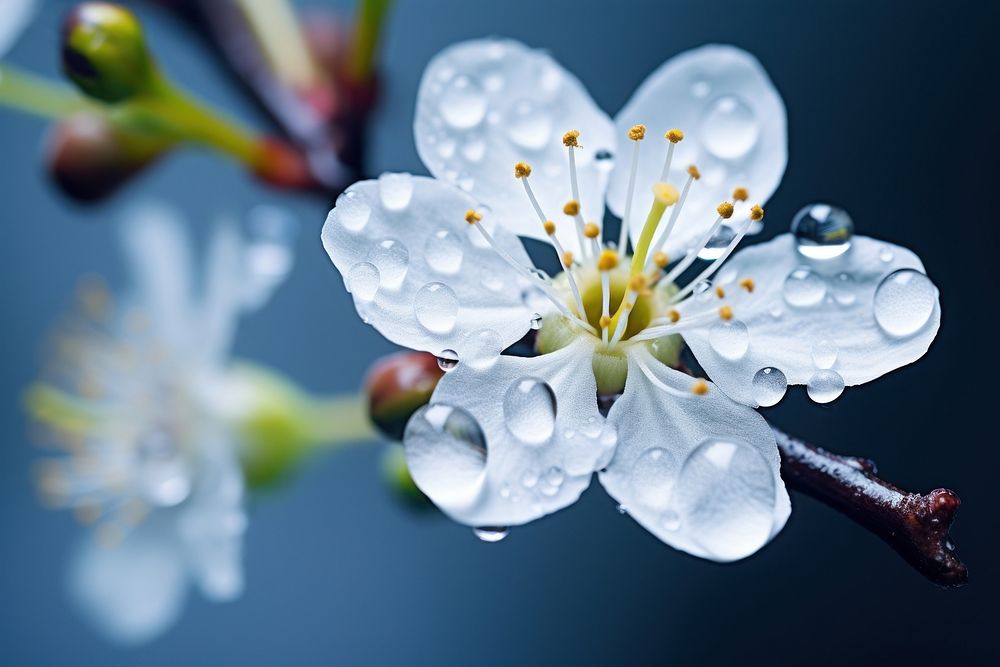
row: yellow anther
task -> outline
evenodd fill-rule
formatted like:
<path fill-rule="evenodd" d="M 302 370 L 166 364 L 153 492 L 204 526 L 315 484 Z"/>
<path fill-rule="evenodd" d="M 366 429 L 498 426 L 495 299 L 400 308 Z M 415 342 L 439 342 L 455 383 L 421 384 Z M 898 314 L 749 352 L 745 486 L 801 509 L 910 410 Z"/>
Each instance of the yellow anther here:
<path fill-rule="evenodd" d="M 628 138 L 634 141 L 639 141 L 644 139 L 646 131 L 646 126 L 642 124 L 636 124 L 631 127 L 628 131 Z"/>
<path fill-rule="evenodd" d="M 554 222 L 550 220 L 546 220 L 543 224 L 544 229 L 547 235 L 551 236 L 555 234 L 556 230 L 556 226 Z"/>
<path fill-rule="evenodd" d="M 701 176 L 700 172 L 696 165 L 693 164 L 688 167 L 687 171 L 690 176 L 695 180 L 699 180 Z"/>
<path fill-rule="evenodd" d="M 755 205 L 751 208 L 750 215 L 751 220 L 757 221 L 761 220 L 764 216 L 764 212 L 763 208 L 758 205 Z"/>
<path fill-rule="evenodd" d="M 744 187 L 738 187 L 733 190 L 732 197 L 734 201 L 746 201 L 749 196 L 748 190 Z"/>
<path fill-rule="evenodd" d="M 679 198 L 679 194 L 676 188 L 668 183 L 664 182 L 658 182 L 653 187 L 653 191 L 654 195 L 658 201 L 666 206 L 670 206 L 677 202 Z"/>
<path fill-rule="evenodd" d="M 482 220 L 482 215 L 472 209 L 468 209 L 465 214 L 465 220 L 470 224 L 474 224 Z"/>
<path fill-rule="evenodd" d="M 749 278 L 744 278 L 739 281 L 740 287 L 746 290 L 749 293 L 753 293 L 755 286 L 753 279 Z"/>
<path fill-rule="evenodd" d="M 610 326 L 612 319 L 608 315 L 603 315 L 599 320 L 599 324 L 601 329 L 606 329 Z"/>
<path fill-rule="evenodd" d="M 680 312 L 675 309 L 671 309 L 667 311 L 666 316 L 670 321 L 672 323 L 677 323 L 681 318 Z"/>
<path fill-rule="evenodd" d="M 734 209 L 733 205 L 729 202 L 722 202 L 716 209 L 719 215 L 724 219 L 729 219 L 733 215 Z"/>
<path fill-rule="evenodd" d="M 562 255 L 562 262 L 565 268 L 569 268 L 573 263 L 573 253 L 569 251 L 565 251 Z"/>
<path fill-rule="evenodd" d="M 714 290 L 717 297 L 721 299 L 725 297 L 725 293 L 726 295 L 724 288 L 720 286 L 716 286 Z"/>
<path fill-rule="evenodd" d="M 718 312 L 721 319 L 728 321 L 733 318 L 733 312 L 731 307 L 727 305 L 720 307 Z"/>
<path fill-rule="evenodd" d="M 654 252 L 653 260 L 655 265 L 660 269 L 664 269 L 669 263 L 669 258 L 667 254 L 661 251 Z"/>
<path fill-rule="evenodd" d="M 569 147 L 579 147 L 578 140 L 580 133 L 578 130 L 570 130 L 563 135 L 562 139 L 564 146 Z"/>
<path fill-rule="evenodd" d="M 516 179 L 525 178 L 530 176 L 532 170 L 531 166 L 527 163 L 523 162 L 517 162 L 514 167 L 514 174 Z"/>
<path fill-rule="evenodd" d="M 665 135 L 666 139 L 675 144 L 683 140 L 684 134 L 680 129 L 674 128 L 667 131 Z"/>
<path fill-rule="evenodd" d="M 608 271 L 617 267 L 619 262 L 619 256 L 617 252 L 609 249 L 605 249 L 601 253 L 598 259 L 597 264 L 599 271 Z"/>
<path fill-rule="evenodd" d="M 583 232 L 585 237 L 592 239 L 597 238 L 600 234 L 600 229 L 596 223 L 592 222 L 587 222 L 584 226 Z"/>
<path fill-rule="evenodd" d="M 580 209 L 580 203 L 576 200 L 570 200 L 564 205 L 563 210 L 564 214 L 571 216 L 579 215 Z"/>
<path fill-rule="evenodd" d="M 699 379 L 691 386 L 690 390 L 693 394 L 698 395 L 706 395 L 709 391 L 709 385 L 705 380 Z"/>
<path fill-rule="evenodd" d="M 628 285 L 630 290 L 634 292 L 641 292 L 648 286 L 648 278 L 643 274 L 637 274 L 630 277 Z"/>

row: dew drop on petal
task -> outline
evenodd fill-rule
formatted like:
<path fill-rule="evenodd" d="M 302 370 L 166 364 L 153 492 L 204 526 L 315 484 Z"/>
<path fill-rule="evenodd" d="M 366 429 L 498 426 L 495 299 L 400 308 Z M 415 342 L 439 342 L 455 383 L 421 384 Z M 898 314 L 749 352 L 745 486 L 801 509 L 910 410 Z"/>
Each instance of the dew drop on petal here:
<path fill-rule="evenodd" d="M 755 448 L 742 442 L 710 438 L 697 446 L 685 460 L 678 478 L 675 492 L 677 512 L 689 535 L 715 559 L 733 560 L 750 555 L 763 546 L 769 538 L 774 519 L 775 497 L 775 479 L 771 466 Z"/>
<path fill-rule="evenodd" d="M 812 347 L 811 354 L 814 365 L 819 369 L 829 369 L 833 367 L 837 360 L 838 356 L 838 349 L 831 341 L 824 339 L 814 343 Z"/>
<path fill-rule="evenodd" d="M 632 468 L 630 479 L 635 496 L 638 502 L 647 507 L 658 510 L 666 509 L 670 501 L 677 475 L 680 467 L 675 457 L 666 449 L 655 447 L 644 452 L 635 462 Z"/>
<path fill-rule="evenodd" d="M 414 313 L 419 323 L 432 333 L 447 333 L 453 329 L 457 320 L 459 305 L 458 299 L 453 290 L 445 284 L 437 282 L 432 282 L 424 285 L 418 290 L 414 297 L 413 306 Z"/>
<path fill-rule="evenodd" d="M 833 370 L 826 369 L 817 371 L 809 380 L 807 384 L 807 394 L 815 403 L 828 403 L 839 397 L 842 393 L 845 387 L 845 382 L 841 375 Z"/>
<path fill-rule="evenodd" d="M 534 313 L 530 319 L 529 323 L 529 327 L 533 330 L 540 330 L 543 322 L 543 318 L 539 313 Z"/>
<path fill-rule="evenodd" d="M 486 149 L 486 145 L 484 141 L 480 139 L 470 139 L 463 144 L 461 150 L 462 155 L 468 162 L 478 163 L 483 159 Z"/>
<path fill-rule="evenodd" d="M 455 368 L 459 362 L 458 354 L 453 349 L 445 349 L 438 354 L 437 357 L 438 366 L 442 371 L 447 372 Z"/>
<path fill-rule="evenodd" d="M 846 306 L 851 305 L 857 301 L 857 292 L 856 281 L 849 273 L 843 272 L 833 278 L 831 282 L 831 288 L 834 298 L 839 305 Z"/>
<path fill-rule="evenodd" d="M 781 370 L 773 367 L 766 367 L 758 370 L 752 380 L 752 384 L 754 399 L 760 407 L 768 407 L 777 404 L 785 395 L 787 388 L 787 378 Z"/>
<path fill-rule="evenodd" d="M 358 193 L 353 191 L 347 191 L 338 198 L 334 210 L 335 219 L 346 229 L 352 232 L 358 232 L 365 227 L 370 217 L 371 209 Z"/>
<path fill-rule="evenodd" d="M 463 259 L 463 242 L 457 235 L 446 229 L 439 229 L 430 236 L 426 241 L 424 249 L 424 256 L 428 266 L 434 271 L 440 274 L 449 275 L 459 272 Z"/>
<path fill-rule="evenodd" d="M 495 543 L 500 541 L 507 537 L 509 533 L 509 527 L 502 527 L 490 526 L 488 527 L 478 527 L 474 528 L 474 534 L 481 541 L 489 543 Z"/>
<path fill-rule="evenodd" d="M 376 266 L 369 262 L 360 262 L 355 264 L 349 269 L 346 280 L 348 289 L 360 302 L 370 302 L 374 299 L 379 288 L 381 280 L 379 270 Z"/>
<path fill-rule="evenodd" d="M 887 246 L 883 246 L 879 252 L 879 258 L 882 262 L 887 263 L 892 262 L 894 258 L 894 254 L 891 248 Z"/>
<path fill-rule="evenodd" d="M 499 359 L 503 346 L 503 342 L 499 334 L 491 329 L 481 329 L 470 333 L 466 338 L 463 345 L 463 362 L 475 370 L 484 370 L 492 367 Z"/>
<path fill-rule="evenodd" d="M 378 179 L 379 194 L 383 207 L 390 211 L 399 211 L 405 209 L 409 204 L 412 198 L 414 186 L 412 176 L 407 173 L 383 173 Z"/>
<path fill-rule="evenodd" d="M 886 276 L 877 287 L 874 295 L 873 308 L 875 318 L 880 327 L 889 335 L 900 337 L 912 335 L 924 327 L 930 318 L 937 302 L 937 289 L 926 275 L 914 269 L 899 269 Z"/>
<path fill-rule="evenodd" d="M 550 496 L 555 496 L 559 491 L 565 479 L 565 473 L 561 467 L 553 466 L 546 470 L 541 479 L 541 483 L 540 490 L 543 495 Z"/>
<path fill-rule="evenodd" d="M 722 256 L 728 246 L 735 237 L 735 231 L 728 225 L 723 224 L 719 228 L 702 249 L 698 253 L 699 258 L 705 260 L 715 260 Z"/>
<path fill-rule="evenodd" d="M 798 307 L 806 307 L 820 303 L 826 294 L 827 288 L 825 281 L 817 274 L 807 267 L 797 267 L 786 277 L 783 288 L 783 294 L 786 301 L 791 305 Z"/>
<path fill-rule="evenodd" d="M 467 76 L 463 75 L 454 78 L 448 82 L 440 97 L 439 106 L 440 111 L 446 122 L 454 128 L 465 129 L 478 125 L 484 118 L 487 108 L 487 98 L 478 84 Z"/>
<path fill-rule="evenodd" d="M 372 246 L 367 258 L 379 271 L 381 286 L 387 289 L 396 289 L 402 284 L 407 272 L 409 260 L 409 252 L 403 243 L 394 239 L 383 239 Z"/>
<path fill-rule="evenodd" d="M 758 140 L 760 129 L 752 108 L 739 97 L 727 95 L 719 98 L 711 103 L 702 121 L 702 139 L 707 150 L 715 157 L 726 160 L 741 158 L 754 148 Z"/>
<path fill-rule="evenodd" d="M 533 470 L 526 470 L 521 477 L 521 485 L 527 489 L 532 489 L 538 484 L 538 474 Z"/>
<path fill-rule="evenodd" d="M 553 119 L 547 111 L 526 100 L 521 100 L 515 104 L 505 124 L 508 138 L 514 144 L 520 148 L 531 150 L 537 150 L 545 147 L 551 138 L 553 126 Z"/>
<path fill-rule="evenodd" d="M 556 419 L 556 397 L 547 383 L 536 378 L 526 377 L 513 382 L 507 390 L 503 400 L 503 411 L 507 427 L 514 436 L 526 443 L 539 444 L 548 441 L 554 432 Z"/>
<path fill-rule="evenodd" d="M 807 258 L 819 260 L 830 259 L 841 255 L 849 249 L 854 229 L 853 222 L 846 210 L 826 204 L 818 203 L 805 206 L 795 216 L 791 224 L 791 231 L 796 241 L 798 251 Z"/>
<path fill-rule="evenodd" d="M 437 502 L 465 502 L 478 491 L 484 478 L 487 456 L 486 439 L 479 424 L 473 416 L 463 409 L 443 404 L 430 404 L 419 409 L 407 424 L 404 435 L 404 444 L 408 466 L 414 480 L 422 490 Z"/>
<path fill-rule="evenodd" d="M 734 360 L 742 358 L 746 353 L 749 347 L 750 340 L 747 326 L 742 322 L 737 320 L 716 322 L 709 330 L 709 341 L 713 349 L 721 356 L 727 359 Z"/>

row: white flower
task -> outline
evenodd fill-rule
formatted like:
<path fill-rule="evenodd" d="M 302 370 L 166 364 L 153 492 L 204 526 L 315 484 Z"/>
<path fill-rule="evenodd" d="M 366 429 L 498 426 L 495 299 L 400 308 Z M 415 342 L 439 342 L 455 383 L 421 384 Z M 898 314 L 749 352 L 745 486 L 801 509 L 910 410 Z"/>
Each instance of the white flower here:
<path fill-rule="evenodd" d="M 33 16 L 38 4 L 37 0 L 4 0 L 0 5 L 0 57 L 4 56 L 14 44 Z"/>
<path fill-rule="evenodd" d="M 29 393 L 29 408 L 67 454 L 44 462 L 38 473 L 43 498 L 52 506 L 72 508 L 81 521 L 97 525 L 78 550 L 71 569 L 70 586 L 74 599 L 99 629 L 116 642 L 137 643 L 156 637 L 177 619 L 191 583 L 212 600 L 230 600 L 242 594 L 242 540 L 246 525 L 236 425 L 231 418 L 233 389 L 227 368 L 236 319 L 242 310 L 259 304 L 278 278 L 274 271 L 261 273 L 260 253 L 280 254 L 281 246 L 274 234 L 262 233 L 259 221 L 250 243 L 242 239 L 233 225 L 220 224 L 212 236 L 203 271 L 196 271 L 183 229 L 169 210 L 148 206 L 131 213 L 123 230 L 124 246 L 134 282 L 134 293 L 117 303 L 96 283 L 81 291 L 82 313 L 69 321 L 55 342 L 56 352 L 45 379 Z"/>
<path fill-rule="evenodd" d="M 503 535 L 499 528 L 530 521 L 574 503 L 597 470 L 603 486 L 636 520 L 666 543 L 698 556 L 726 562 L 754 553 L 782 528 L 791 510 L 771 429 L 750 406 L 776 403 L 789 383 L 808 383 L 815 400 L 829 400 L 846 384 L 861 383 L 920 357 L 935 334 L 939 317 L 937 293 L 912 253 L 839 230 L 810 240 L 837 245 L 803 255 L 789 234 L 735 256 L 712 286 L 709 282 L 745 234 L 760 226 L 764 210 L 748 203 L 748 192 L 764 200 L 778 185 L 786 160 L 784 106 L 757 61 L 733 47 L 707 46 L 669 60 L 646 81 L 613 122 L 597 109 L 577 80 L 545 55 L 512 41 L 486 40 L 452 46 L 432 61 L 421 83 L 415 125 L 418 150 L 437 180 L 397 173 L 356 184 L 341 196 L 323 228 L 323 244 L 354 296 L 358 312 L 392 342 L 437 354 L 451 370 L 441 380 L 428 406 L 412 417 L 403 442 L 416 485 L 455 520 Z M 552 279 L 535 270 L 516 234 L 547 239 L 567 270 Z M 606 182 L 609 206 L 627 221 L 635 254 L 600 240 Z M 680 333 L 724 392 L 676 370 L 679 340 Z M 538 323 L 537 358 L 500 355 Z M 681 282 L 700 255 L 708 258 L 694 279 Z M 597 400 L 621 394 L 604 418 Z M 610 153 L 622 157 L 612 170 Z"/>

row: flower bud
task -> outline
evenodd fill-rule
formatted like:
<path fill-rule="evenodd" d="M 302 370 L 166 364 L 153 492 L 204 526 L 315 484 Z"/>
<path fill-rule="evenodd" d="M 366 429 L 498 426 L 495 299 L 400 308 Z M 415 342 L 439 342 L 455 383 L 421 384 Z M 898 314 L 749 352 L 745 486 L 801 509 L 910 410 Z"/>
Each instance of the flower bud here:
<path fill-rule="evenodd" d="M 443 374 L 434 355 L 421 352 L 401 352 L 386 357 L 376 362 L 369 371 L 365 383 L 365 389 L 368 396 L 370 417 L 375 426 L 387 437 L 401 441 L 406 423 L 415 411 L 428 403 L 435 387 Z"/>
<path fill-rule="evenodd" d="M 113 104 L 123 101 L 150 87 L 154 77 L 155 65 L 147 49 L 142 26 L 131 12 L 118 5 L 102 2 L 87 2 L 79 5 L 66 16 L 62 31 L 62 64 L 64 72 L 85 94 L 104 102 Z"/>
<path fill-rule="evenodd" d="M 410 474 L 405 458 L 403 447 L 397 443 L 387 443 L 382 453 L 380 464 L 383 482 L 396 498 L 409 508 L 417 510 L 429 510 L 435 507 L 428 497 L 417 487 Z"/>

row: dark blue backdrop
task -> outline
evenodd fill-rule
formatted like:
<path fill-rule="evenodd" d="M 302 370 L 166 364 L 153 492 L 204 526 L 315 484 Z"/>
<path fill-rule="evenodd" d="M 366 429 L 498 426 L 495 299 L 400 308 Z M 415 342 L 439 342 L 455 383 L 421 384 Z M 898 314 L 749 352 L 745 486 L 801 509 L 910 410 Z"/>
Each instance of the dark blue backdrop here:
<path fill-rule="evenodd" d="M 316 461 L 288 489 L 253 500 L 246 546 L 247 593 L 235 604 L 213 605 L 193 597 L 178 627 L 148 647 L 123 652 L 104 643 L 69 609 L 63 591 L 64 563 L 79 529 L 70 517 L 38 508 L 28 470 L 38 451 L 29 446 L 19 396 L 36 373 L 41 337 L 69 302 L 77 276 L 97 270 L 119 282 L 123 276 L 110 222 L 127 198 L 89 209 L 62 200 L 41 174 L 37 155 L 45 127 L 34 119 L 0 110 L 0 221 L 0 300 L 4 315 L 0 389 L 0 663 L 284 664 L 330 662 L 353 664 L 773 663 L 820 664 L 891 662 L 970 664 L 996 661 L 995 631 L 997 438 L 995 434 L 996 320 L 996 57 L 996 2 L 549 2 L 511 0 L 493 3 L 401 0 L 387 37 L 385 102 L 372 128 L 371 170 L 422 170 L 412 142 L 411 121 L 419 75 L 431 55 L 457 39 L 501 33 L 550 50 L 585 82 L 600 105 L 614 112 L 649 71 L 674 53 L 709 41 L 734 42 L 758 55 L 789 108 L 790 158 L 784 182 L 769 204 L 766 238 L 783 231 L 797 207 L 815 198 L 838 202 L 851 211 L 860 232 L 898 242 L 918 252 L 941 291 L 944 316 L 940 335 L 924 360 L 860 389 L 849 390 L 832 407 L 814 405 L 798 389 L 767 415 L 788 430 L 840 451 L 874 457 L 887 477 L 911 489 L 956 488 L 964 502 L 953 535 L 972 572 L 968 588 L 942 591 L 927 583 L 874 537 L 811 499 L 793 495 L 794 514 L 782 534 L 765 551 L 737 565 L 720 566 L 673 552 L 618 512 L 596 484 L 577 506 L 514 532 L 499 545 L 479 543 L 465 527 L 404 511 L 380 488 L 374 447 Z M 263 189 L 226 161 L 189 152 L 172 157 L 143 177 L 129 192 L 167 199 L 203 223 L 216 211 L 243 211 L 262 200 L 289 204 L 304 217 L 298 265 L 271 307 L 245 321 L 238 338 L 238 353 L 278 366 L 315 391 L 355 388 L 369 361 L 392 347 L 358 319 L 318 241 L 326 202 L 289 198 Z M 252 123 L 264 123 L 180 24 L 141 4 L 155 50 L 173 77 Z M 17 64 L 56 74 L 56 25 L 66 2 L 49 5 L 10 56 Z"/>

